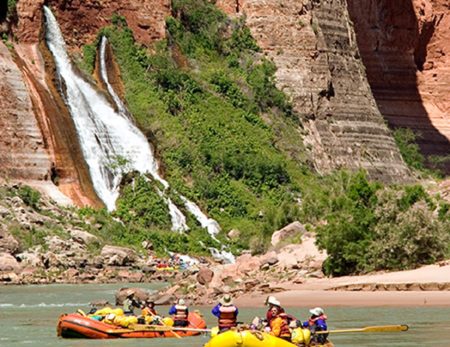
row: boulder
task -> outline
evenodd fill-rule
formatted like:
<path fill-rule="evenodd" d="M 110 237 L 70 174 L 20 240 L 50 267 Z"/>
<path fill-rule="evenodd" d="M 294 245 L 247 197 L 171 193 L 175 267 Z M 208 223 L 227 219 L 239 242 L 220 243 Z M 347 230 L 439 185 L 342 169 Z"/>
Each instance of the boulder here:
<path fill-rule="evenodd" d="M 79 243 L 87 245 L 88 244 L 98 241 L 97 237 L 85 231 L 80 230 L 76 229 L 72 229 L 74 230 L 70 230 L 70 234 L 73 240 Z"/>
<path fill-rule="evenodd" d="M 214 276 L 214 272 L 210 269 L 205 267 L 202 267 L 197 274 L 197 280 L 201 285 L 205 285 L 209 284 L 212 280 Z"/>
<path fill-rule="evenodd" d="M 132 263 L 136 260 L 137 256 L 135 252 L 129 248 L 114 246 L 107 245 L 102 248 L 101 255 L 103 257 L 105 264 L 112 266 L 124 266 L 128 265 Z"/>
<path fill-rule="evenodd" d="M 12 254 L 16 253 L 19 249 L 19 242 L 9 233 L 3 230 L 0 230 L 0 252 L 8 253 Z"/>
<path fill-rule="evenodd" d="M 19 270 L 21 266 L 18 262 L 15 257 L 8 253 L 0 253 L 0 271 L 15 271 Z"/>
<path fill-rule="evenodd" d="M 305 233 L 307 232 L 306 228 L 299 222 L 297 221 L 290 224 L 279 230 L 274 232 L 272 236 L 271 241 L 272 246 L 276 246 L 278 244 L 282 241 L 287 239 L 288 238 L 292 238 L 297 236 L 300 237 Z"/>
<path fill-rule="evenodd" d="M 227 235 L 231 240 L 235 240 L 239 238 L 241 234 L 239 230 L 235 229 L 233 229 L 229 231 Z"/>
<path fill-rule="evenodd" d="M 43 261 L 41 255 L 36 252 L 31 252 L 27 251 L 16 255 L 17 258 L 20 259 L 21 263 L 25 265 L 28 265 L 32 267 L 42 267 L 44 266 Z"/>

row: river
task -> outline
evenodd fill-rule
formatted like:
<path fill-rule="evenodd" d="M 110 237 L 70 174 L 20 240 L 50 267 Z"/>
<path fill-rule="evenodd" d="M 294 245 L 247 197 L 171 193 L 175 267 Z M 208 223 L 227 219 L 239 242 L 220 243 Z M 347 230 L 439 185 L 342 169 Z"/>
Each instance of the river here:
<path fill-rule="evenodd" d="M 99 340 L 69 340 L 56 338 L 56 323 L 60 314 L 73 312 L 79 308 L 88 311 L 90 301 L 106 299 L 113 303 L 115 290 L 125 285 L 121 284 L 109 284 L 105 285 L 53 285 L 31 286 L 0 286 L 0 346 L 5 347 L 32 346 L 88 347 L 94 346 L 133 347 L 153 346 L 164 347 L 202 347 L 208 340 L 208 336 L 203 336 L 181 339 L 145 339 Z M 325 307 L 329 320 L 330 329 L 351 328 L 373 325 L 398 324 L 408 324 L 411 331 L 399 333 L 355 333 L 335 334 L 332 339 L 338 347 L 391 347 L 434 346 L 445 347 L 450 346 L 450 313 L 448 308 L 430 307 L 403 307 L 399 308 L 387 307 L 347 307 Z M 248 322 L 256 315 L 265 315 L 265 308 L 240 308 L 239 320 Z M 288 308 L 288 312 L 304 320 L 309 315 L 306 308 Z M 206 315 L 208 326 L 212 326 L 216 323 L 208 307 L 197 308 Z M 138 287 L 152 290 L 161 288 L 162 284 L 139 284 Z M 166 313 L 169 307 L 158 307 L 160 313 Z"/>

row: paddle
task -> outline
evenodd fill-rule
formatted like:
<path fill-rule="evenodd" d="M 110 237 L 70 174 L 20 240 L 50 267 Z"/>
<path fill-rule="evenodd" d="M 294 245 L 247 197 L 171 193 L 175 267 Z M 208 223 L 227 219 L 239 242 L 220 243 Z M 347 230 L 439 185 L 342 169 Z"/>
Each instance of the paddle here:
<path fill-rule="evenodd" d="M 166 330 L 170 330 L 173 335 L 179 339 L 183 338 L 182 337 L 174 331 L 172 330 L 174 329 L 168 329 Z M 172 327 L 171 327 L 164 323 L 165 322 L 161 320 L 162 326 L 165 327 L 170 328 L 174 328 Z M 152 312 L 150 310 L 149 312 L 152 316 L 153 317 L 157 316 Z"/>
<path fill-rule="evenodd" d="M 210 329 L 202 329 L 192 328 L 174 327 L 167 326 L 151 325 L 134 325 L 130 328 L 118 329 L 111 329 L 107 331 L 107 333 L 114 334 L 119 334 L 135 332 L 142 332 L 151 331 L 155 332 L 172 331 L 174 334 L 174 330 L 177 331 L 184 331 L 205 332 L 209 332 L 212 330 Z"/>
<path fill-rule="evenodd" d="M 322 331 L 318 331 L 314 332 L 317 334 L 340 333 L 363 332 L 363 333 L 370 332 L 397 332 L 406 331 L 409 329 L 408 325 L 386 325 L 384 326 L 371 326 L 360 328 L 342 329 L 336 330 Z"/>

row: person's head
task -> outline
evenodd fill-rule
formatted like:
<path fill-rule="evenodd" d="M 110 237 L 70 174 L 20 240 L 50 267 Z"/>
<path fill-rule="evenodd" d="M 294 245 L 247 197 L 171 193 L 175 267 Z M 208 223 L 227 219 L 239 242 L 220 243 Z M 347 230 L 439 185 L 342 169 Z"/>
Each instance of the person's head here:
<path fill-rule="evenodd" d="M 184 299 L 180 298 L 179 300 L 178 298 L 177 304 L 180 305 L 185 305 L 186 303 Z"/>
<path fill-rule="evenodd" d="M 324 310 L 323 309 L 319 307 L 315 307 L 315 308 L 309 310 L 309 311 L 311 314 L 311 315 L 316 317 L 320 316 L 324 314 Z"/>
<path fill-rule="evenodd" d="M 152 300 L 146 300 L 145 302 L 146 306 L 153 308 L 155 305 L 154 301 Z"/>
<path fill-rule="evenodd" d="M 221 298 L 220 303 L 223 306 L 231 306 L 233 305 L 233 301 L 230 295 L 228 294 L 226 294 Z"/>
<path fill-rule="evenodd" d="M 132 289 L 128 289 L 125 294 L 127 298 L 131 298 L 133 297 L 135 293 Z"/>
<path fill-rule="evenodd" d="M 275 306 L 276 307 L 281 307 L 281 303 L 273 296 L 269 296 L 266 300 L 266 305 L 268 305 L 270 309 Z"/>
<path fill-rule="evenodd" d="M 277 306 L 271 306 L 270 311 L 273 317 L 277 316 L 280 312 L 280 308 Z"/>

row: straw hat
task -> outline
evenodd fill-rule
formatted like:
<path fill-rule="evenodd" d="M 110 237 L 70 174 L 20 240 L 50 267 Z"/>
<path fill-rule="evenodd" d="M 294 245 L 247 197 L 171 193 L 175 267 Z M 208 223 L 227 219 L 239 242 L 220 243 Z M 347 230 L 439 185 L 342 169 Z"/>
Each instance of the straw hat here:
<path fill-rule="evenodd" d="M 230 295 L 229 294 L 225 294 L 220 300 L 220 304 L 223 306 L 231 306 L 233 305 L 233 301 Z"/>
<path fill-rule="evenodd" d="M 135 294 L 135 291 L 132 289 L 128 289 L 125 293 L 126 297 L 128 297 Z"/>
<path fill-rule="evenodd" d="M 315 307 L 315 308 L 309 310 L 310 313 L 315 316 L 320 316 L 324 314 L 324 310 L 323 309 L 319 307 Z"/>

